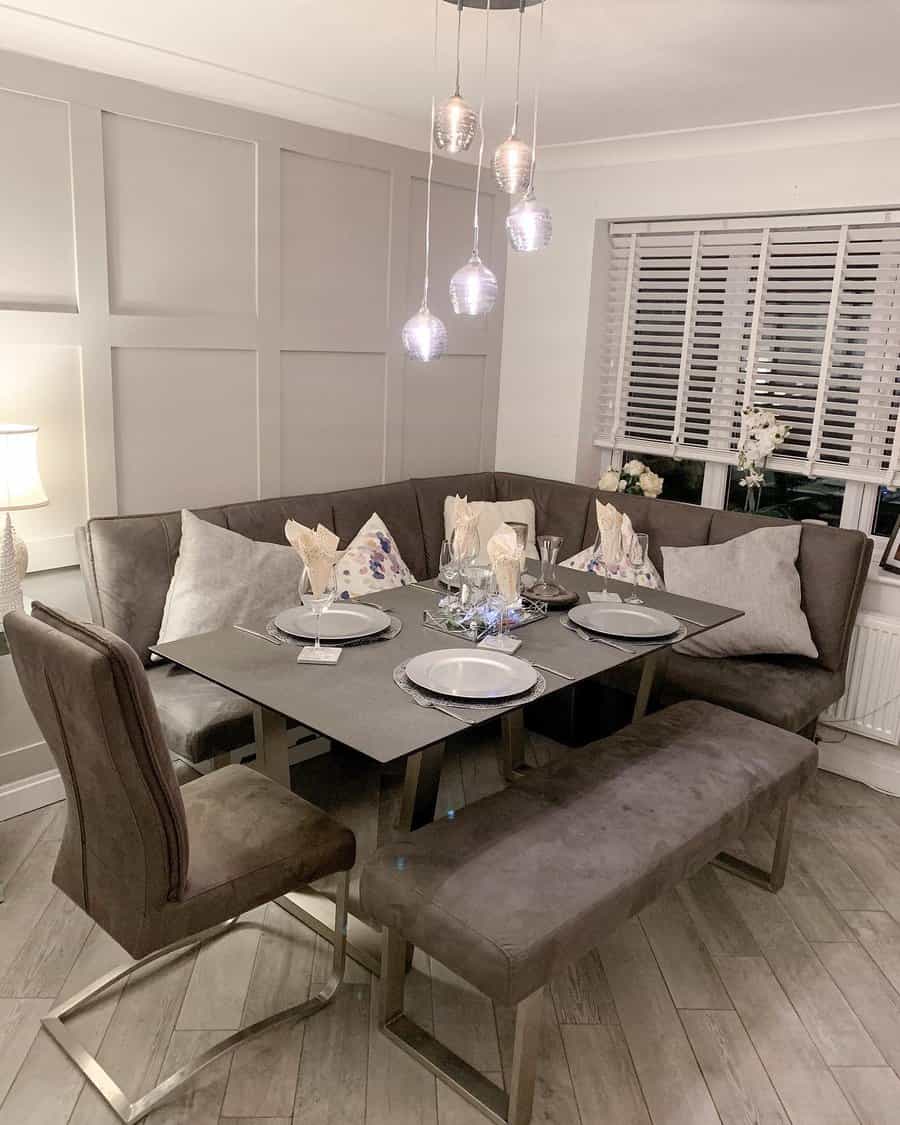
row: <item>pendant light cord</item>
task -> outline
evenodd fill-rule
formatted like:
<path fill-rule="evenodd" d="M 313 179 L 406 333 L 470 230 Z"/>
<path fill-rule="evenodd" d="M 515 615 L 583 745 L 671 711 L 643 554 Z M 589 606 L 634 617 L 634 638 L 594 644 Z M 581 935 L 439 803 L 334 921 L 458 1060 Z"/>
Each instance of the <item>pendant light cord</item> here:
<path fill-rule="evenodd" d="M 519 9 L 519 17 L 516 75 L 516 85 L 514 114 L 512 128 L 512 135 L 516 135 L 518 127 L 520 94 L 520 83 L 523 29 L 525 6 L 525 0 L 520 0 Z"/>
<path fill-rule="evenodd" d="M 544 9 L 546 0 L 541 0 L 540 7 L 538 46 L 538 62 L 534 99 L 532 147 L 531 165 L 530 169 L 528 191 L 533 191 L 536 159 L 540 95 L 541 91 L 543 64 L 543 49 Z"/>
<path fill-rule="evenodd" d="M 463 8 L 463 0 L 458 0 L 458 22 L 457 33 L 456 56 L 456 73 L 455 96 L 460 97 L 461 66 L 461 24 Z"/>
<path fill-rule="evenodd" d="M 486 0 L 486 6 L 484 52 L 482 76 L 482 87 L 479 114 L 480 143 L 477 166 L 474 209 L 473 232 L 473 256 L 479 256 L 479 236 L 480 232 L 479 213 L 479 206 L 485 144 L 484 116 L 489 56 L 489 24 L 491 12 L 491 0 Z"/>
<path fill-rule="evenodd" d="M 429 291 L 431 238 L 431 202 L 434 159 L 434 128 L 436 113 L 436 95 L 438 47 L 439 8 L 440 0 L 435 0 L 434 16 L 433 61 L 432 75 L 433 87 L 431 102 L 431 116 L 429 134 L 429 157 L 426 192 L 425 253 L 425 273 L 423 291 L 423 307 L 427 307 Z"/>

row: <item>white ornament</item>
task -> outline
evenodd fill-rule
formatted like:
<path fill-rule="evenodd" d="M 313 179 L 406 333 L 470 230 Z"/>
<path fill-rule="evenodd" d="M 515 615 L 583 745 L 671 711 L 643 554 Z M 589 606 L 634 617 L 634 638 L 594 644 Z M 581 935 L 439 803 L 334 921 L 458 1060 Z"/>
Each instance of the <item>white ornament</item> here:
<path fill-rule="evenodd" d="M 7 613 L 13 610 L 23 610 L 24 604 L 17 562 L 12 522 L 9 513 L 7 513 L 0 546 L 0 620 Z"/>

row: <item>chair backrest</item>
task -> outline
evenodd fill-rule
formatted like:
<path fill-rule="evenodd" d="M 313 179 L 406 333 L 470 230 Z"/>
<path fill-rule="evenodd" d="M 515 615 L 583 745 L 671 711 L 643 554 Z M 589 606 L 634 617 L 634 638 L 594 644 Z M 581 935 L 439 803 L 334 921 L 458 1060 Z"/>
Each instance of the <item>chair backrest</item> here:
<path fill-rule="evenodd" d="M 188 842 L 184 806 L 143 667 L 131 646 L 105 629 L 74 620 L 37 602 L 32 605 L 32 617 L 17 611 L 5 616 L 4 627 L 22 690 L 61 773 L 68 801 L 66 825 L 53 881 L 126 949 L 140 946 L 141 928 L 170 900 L 176 900 L 184 890 L 188 861 Z"/>

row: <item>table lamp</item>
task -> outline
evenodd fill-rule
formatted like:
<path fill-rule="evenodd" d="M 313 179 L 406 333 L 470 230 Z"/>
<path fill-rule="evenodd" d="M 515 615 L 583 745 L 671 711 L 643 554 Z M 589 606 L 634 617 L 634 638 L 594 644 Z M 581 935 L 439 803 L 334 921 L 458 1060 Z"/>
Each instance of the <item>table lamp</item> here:
<path fill-rule="evenodd" d="M 10 511 L 39 508 L 49 503 L 40 476 L 37 455 L 37 426 L 0 423 L 0 512 L 6 512 L 5 520 L 0 525 L 0 621 L 8 611 L 24 608 L 21 583 L 27 571 L 28 561 L 27 547 L 14 531 Z"/>

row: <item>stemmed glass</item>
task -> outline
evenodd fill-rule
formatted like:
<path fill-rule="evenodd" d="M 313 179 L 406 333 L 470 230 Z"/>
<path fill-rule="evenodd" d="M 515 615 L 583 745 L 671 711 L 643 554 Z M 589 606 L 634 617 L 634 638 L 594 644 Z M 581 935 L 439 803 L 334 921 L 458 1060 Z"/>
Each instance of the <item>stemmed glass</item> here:
<path fill-rule="evenodd" d="M 540 535 L 537 539 L 537 543 L 541 566 L 539 582 L 530 590 L 531 596 L 539 598 L 544 597 L 554 597 L 559 594 L 561 589 L 556 580 L 556 565 L 562 542 L 562 536 Z"/>
<path fill-rule="evenodd" d="M 602 578 L 603 586 L 600 597 L 604 599 L 609 599 L 608 582 L 608 573 L 606 567 L 605 560 L 602 564 L 603 569 L 599 576 Z M 602 541 L 602 534 L 598 524 L 598 528 L 593 547 L 591 558 L 592 562 L 596 559 L 601 549 Z M 598 573 L 596 570 L 592 573 Z"/>
<path fill-rule="evenodd" d="M 632 570 L 632 592 L 623 600 L 629 604 L 644 604 L 642 598 L 637 594 L 639 572 L 643 567 L 647 557 L 649 538 L 646 533 L 635 533 L 634 540 L 629 556 L 629 563 Z"/>
<path fill-rule="evenodd" d="M 440 546 L 438 579 L 447 589 L 447 594 L 440 598 L 439 607 L 444 608 L 451 607 L 454 601 L 452 590 L 454 571 L 454 563 L 451 542 L 445 538 Z"/>
<path fill-rule="evenodd" d="M 317 595 L 312 593 L 304 594 L 302 598 L 303 604 L 312 608 L 315 619 L 315 634 L 314 649 L 319 650 L 323 647 L 320 640 L 321 618 L 322 614 L 328 610 L 335 600 L 336 592 L 336 573 L 333 566 L 329 571 L 325 586 L 321 594 Z"/>

